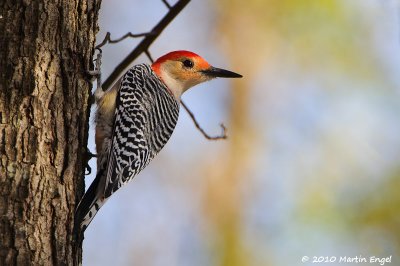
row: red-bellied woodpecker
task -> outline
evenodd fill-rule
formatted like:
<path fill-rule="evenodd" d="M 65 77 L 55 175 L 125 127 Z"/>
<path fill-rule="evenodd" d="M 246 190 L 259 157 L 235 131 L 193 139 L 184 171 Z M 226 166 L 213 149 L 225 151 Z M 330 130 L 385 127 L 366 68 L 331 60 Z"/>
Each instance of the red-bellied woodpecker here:
<path fill-rule="evenodd" d="M 143 64 L 136 65 L 129 69 L 115 85 L 110 90 L 103 92 L 100 87 L 95 93 L 97 105 L 96 122 L 96 144 L 98 169 L 96 177 L 78 205 L 75 218 L 77 228 L 82 234 L 101 207 L 112 194 L 138 174 L 165 145 L 173 132 L 178 119 L 180 99 L 183 92 L 198 84 L 217 77 L 232 78 L 238 78 L 243 76 L 230 71 L 213 67 L 197 54 L 187 51 L 175 51 L 162 56 L 151 65 Z"/>

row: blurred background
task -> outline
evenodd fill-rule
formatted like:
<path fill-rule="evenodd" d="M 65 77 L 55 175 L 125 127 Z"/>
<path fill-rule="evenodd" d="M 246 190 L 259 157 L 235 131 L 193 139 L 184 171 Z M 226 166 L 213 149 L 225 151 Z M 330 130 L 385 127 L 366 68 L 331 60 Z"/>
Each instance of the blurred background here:
<path fill-rule="evenodd" d="M 400 265 L 400 74 L 400 2 L 395 0 L 249 0 L 191 1 L 149 49 L 154 59 L 170 51 L 185 49 L 198 53 L 213 65 L 241 73 L 245 78 L 232 80 L 220 79 L 197 86 L 186 93 L 183 98 L 205 130 L 212 135 L 219 134 L 221 121 L 227 126 L 229 139 L 221 141 L 207 141 L 196 128 L 183 108 L 177 127 L 169 143 L 149 166 L 128 185 L 114 195 L 100 211 L 87 231 L 84 244 L 84 265 L 185 266 L 312 265 L 301 261 L 303 256 L 312 256 L 383 257 L 392 256 L 392 265 Z M 161 0 L 102 1 L 98 44 L 109 30 L 116 39 L 127 32 L 140 33 L 149 31 L 168 11 Z M 120 43 L 103 47 L 103 81 L 118 63 L 132 50 L 141 39 L 131 39 Z M 92 124 L 89 149 L 95 151 Z M 86 178 L 87 187 L 94 178 L 94 172 Z M 150 62 L 143 55 L 135 63 Z M 91 160 L 92 166 L 96 170 L 95 160 Z M 338 261 L 328 265 L 340 265 Z"/>

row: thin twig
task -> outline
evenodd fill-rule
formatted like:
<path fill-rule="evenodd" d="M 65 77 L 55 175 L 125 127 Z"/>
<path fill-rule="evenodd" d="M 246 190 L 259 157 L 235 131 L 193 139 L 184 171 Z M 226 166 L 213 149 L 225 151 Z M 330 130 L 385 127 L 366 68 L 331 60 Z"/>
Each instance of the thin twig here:
<path fill-rule="evenodd" d="M 111 38 L 111 33 L 109 32 L 107 32 L 105 37 L 103 41 L 94 48 L 98 49 L 104 46 L 105 44 L 110 43 L 117 43 L 129 37 L 130 38 L 136 38 L 140 37 L 149 36 L 153 34 L 152 32 L 136 34 L 129 32 L 123 36 L 117 39 L 113 40 Z"/>
<path fill-rule="evenodd" d="M 165 0 L 162 0 L 162 2 L 166 5 L 168 9 L 171 9 L 171 5 Z"/>
<path fill-rule="evenodd" d="M 145 37 L 127 57 L 117 66 L 103 84 L 102 90 L 106 90 L 121 76 L 124 71 L 139 55 L 148 50 L 149 47 L 167 26 L 183 9 L 191 0 L 179 0 L 175 5 L 171 7 L 169 11 L 157 25 L 150 31 L 152 34 Z"/>
<path fill-rule="evenodd" d="M 154 61 L 149 51 L 147 50 L 146 49 L 145 53 L 151 62 L 152 63 L 154 63 Z"/>
<path fill-rule="evenodd" d="M 194 115 L 182 100 L 181 99 L 181 103 L 185 110 L 186 110 L 193 121 L 196 127 L 203 135 L 206 139 L 211 140 L 216 140 L 227 139 L 226 128 L 222 123 L 220 125 L 222 129 L 222 134 L 218 136 L 211 136 L 206 133 L 201 127 L 197 121 Z"/>

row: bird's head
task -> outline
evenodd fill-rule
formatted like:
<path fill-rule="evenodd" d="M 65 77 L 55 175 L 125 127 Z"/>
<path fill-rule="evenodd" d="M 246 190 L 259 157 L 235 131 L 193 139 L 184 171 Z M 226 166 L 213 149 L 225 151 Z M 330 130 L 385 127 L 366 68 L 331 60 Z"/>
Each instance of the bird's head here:
<path fill-rule="evenodd" d="M 211 66 L 208 62 L 198 55 L 192 52 L 186 51 L 174 51 L 163 56 L 156 60 L 152 65 L 152 69 L 165 84 L 167 87 L 174 95 L 178 99 L 180 98 L 181 94 L 190 88 L 198 84 L 218 77 L 227 78 L 240 78 L 242 75 L 226 70 Z"/>

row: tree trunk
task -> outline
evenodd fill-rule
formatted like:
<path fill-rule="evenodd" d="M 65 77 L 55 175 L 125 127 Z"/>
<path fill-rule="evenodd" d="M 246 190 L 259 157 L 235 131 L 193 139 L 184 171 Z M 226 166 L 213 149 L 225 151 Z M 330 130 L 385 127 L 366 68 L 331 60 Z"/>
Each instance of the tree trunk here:
<path fill-rule="evenodd" d="M 74 239 L 73 233 L 74 209 L 84 190 L 84 173 L 86 162 L 85 158 L 88 134 L 89 100 L 91 85 L 84 72 L 90 67 L 95 38 L 100 0 L 77 1 L 27 0 L 0 0 L 0 265 L 74 265 L 75 252 L 81 253 L 81 247 Z"/>

